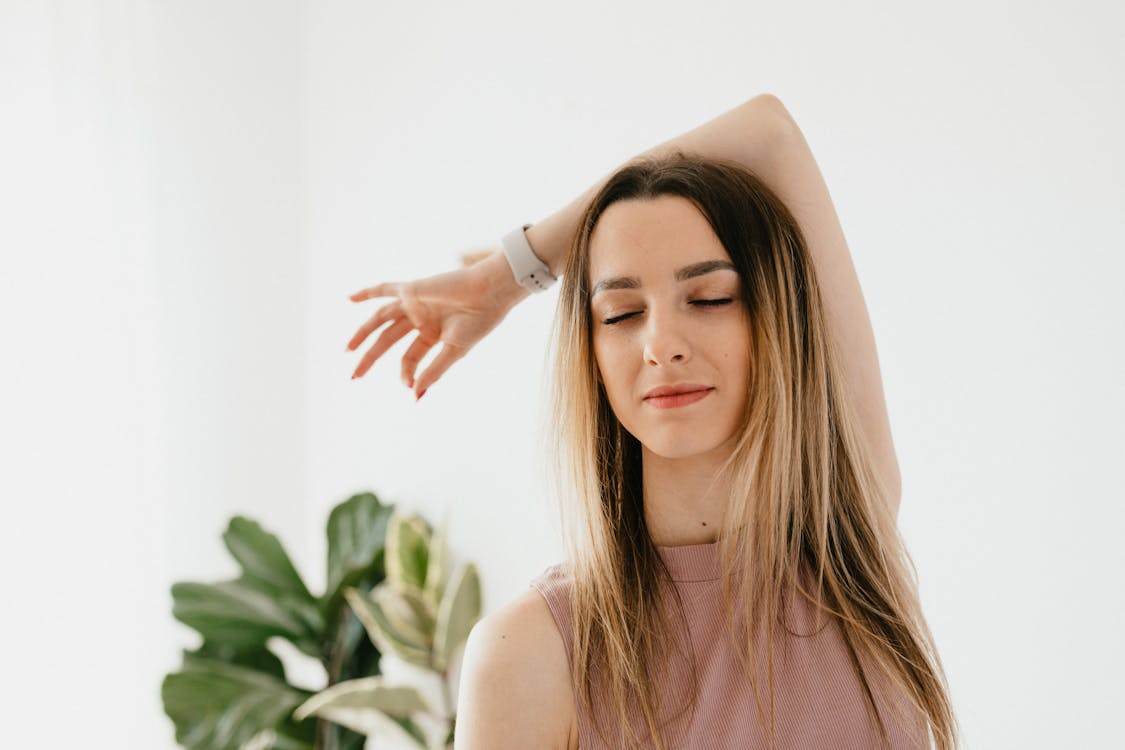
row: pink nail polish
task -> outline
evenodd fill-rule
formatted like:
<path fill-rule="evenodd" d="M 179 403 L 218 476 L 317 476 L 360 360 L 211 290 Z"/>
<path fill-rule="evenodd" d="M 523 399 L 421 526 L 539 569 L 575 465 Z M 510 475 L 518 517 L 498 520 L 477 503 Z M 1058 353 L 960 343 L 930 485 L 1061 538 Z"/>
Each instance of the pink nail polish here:
<path fill-rule="evenodd" d="M 428 389 L 423 389 L 418 395 L 416 399 L 416 401 L 421 399 L 425 394 Z"/>

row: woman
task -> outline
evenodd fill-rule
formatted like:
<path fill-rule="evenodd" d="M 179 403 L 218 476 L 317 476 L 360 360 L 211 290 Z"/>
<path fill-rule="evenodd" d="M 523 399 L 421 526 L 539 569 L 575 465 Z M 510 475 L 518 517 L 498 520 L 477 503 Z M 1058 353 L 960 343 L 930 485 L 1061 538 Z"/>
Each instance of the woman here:
<path fill-rule="evenodd" d="M 551 218 L 526 230 L 526 240 L 552 273 L 563 277 L 556 323 L 555 413 L 563 494 L 574 493 L 566 535 L 571 562 L 546 569 L 524 596 L 478 623 L 467 644 L 462 665 L 456 748 L 890 747 L 957 746 L 957 733 L 942 666 L 925 622 L 895 520 L 901 490 L 871 326 L 839 222 L 817 165 L 796 123 L 775 96 L 761 95 L 628 162 Z M 352 296 L 355 300 L 394 295 L 354 336 L 349 350 L 390 321 L 353 376 L 361 376 L 388 347 L 411 330 L 420 332 L 403 357 L 403 379 L 420 395 L 531 291 L 519 286 L 506 248 L 464 269 L 414 282 L 382 284 Z M 416 381 L 417 362 L 440 340 L 444 347 Z"/>

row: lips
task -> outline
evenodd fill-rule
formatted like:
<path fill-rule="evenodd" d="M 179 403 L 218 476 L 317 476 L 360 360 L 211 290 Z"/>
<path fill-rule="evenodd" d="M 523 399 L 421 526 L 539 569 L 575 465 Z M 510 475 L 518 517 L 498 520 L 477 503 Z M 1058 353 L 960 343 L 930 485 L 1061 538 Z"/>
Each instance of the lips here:
<path fill-rule="evenodd" d="M 678 409 L 698 402 L 710 396 L 715 389 L 709 387 L 699 390 L 681 390 L 670 395 L 658 395 L 649 397 L 644 400 L 645 405 L 660 410 Z"/>
<path fill-rule="evenodd" d="M 645 394 L 644 399 L 672 396 L 688 393 L 710 390 L 710 386 L 700 384 L 687 383 L 670 386 L 663 386 L 655 388 Z"/>

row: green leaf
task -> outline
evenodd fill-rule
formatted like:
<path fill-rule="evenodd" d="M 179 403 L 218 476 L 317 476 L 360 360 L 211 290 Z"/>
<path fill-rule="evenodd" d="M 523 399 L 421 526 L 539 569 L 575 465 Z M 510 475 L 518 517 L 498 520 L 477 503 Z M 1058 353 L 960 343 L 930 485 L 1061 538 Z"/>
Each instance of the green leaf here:
<path fill-rule="evenodd" d="M 426 748 L 426 737 L 410 716 L 416 712 L 431 713 L 431 708 L 414 687 L 406 686 L 388 685 L 381 675 L 337 684 L 309 698 L 295 713 L 296 717 L 303 718 L 315 715 L 380 740 L 408 737 Z"/>
<path fill-rule="evenodd" d="M 294 717 L 299 720 L 315 714 L 329 718 L 332 711 L 343 708 L 364 708 L 375 709 L 389 716 L 407 718 L 414 712 L 432 712 L 431 708 L 415 687 L 388 684 L 382 675 L 339 683 L 317 693 L 296 709 Z"/>
<path fill-rule="evenodd" d="M 283 593 L 275 596 L 276 603 L 302 624 L 303 631 L 314 639 L 319 641 L 325 636 L 327 629 L 325 620 L 317 600 L 310 600 L 300 595 Z"/>
<path fill-rule="evenodd" d="M 432 642 L 435 628 L 438 602 L 431 603 L 429 599 L 412 589 L 402 591 L 395 591 L 396 595 L 410 608 L 413 619 L 421 630 L 425 632 L 428 641 Z"/>
<path fill-rule="evenodd" d="M 434 668 L 441 672 L 446 669 L 454 652 L 467 638 L 472 627 L 479 619 L 481 608 L 481 594 L 479 578 L 474 565 L 470 563 L 461 567 L 452 579 L 439 607 L 434 642 Z"/>
<path fill-rule="evenodd" d="M 335 637 L 329 649 L 330 663 L 339 664 L 339 673 L 333 676 L 331 683 L 342 682 L 348 680 L 380 674 L 379 664 L 380 652 L 368 635 L 364 626 L 349 606 L 341 609 L 342 626 L 337 629 Z"/>
<path fill-rule="evenodd" d="M 294 615 L 288 608 L 261 591 L 238 581 L 227 581 L 214 584 L 179 582 L 172 585 L 173 617 L 200 632 L 206 641 L 225 643 L 240 651 L 263 646 L 270 636 L 280 636 L 290 640 L 302 651 L 316 657 L 320 656 L 319 633 L 313 631 L 303 619 Z"/>
<path fill-rule="evenodd" d="M 345 590 L 345 595 L 350 606 L 364 626 L 370 638 L 382 653 L 391 652 L 410 663 L 430 668 L 431 653 L 424 643 L 412 640 L 397 631 L 388 619 L 379 602 L 350 588 Z"/>
<path fill-rule="evenodd" d="M 279 658 L 265 646 L 255 648 L 240 650 L 227 643 L 206 641 L 195 651 L 182 650 L 185 665 L 199 659 L 219 661 L 249 668 L 272 675 L 282 681 L 286 679 L 283 664 Z"/>
<path fill-rule="evenodd" d="M 262 730 L 274 729 L 288 737 L 311 744 L 315 735 L 315 722 L 294 723 L 291 719 L 292 711 L 309 697 L 309 692 L 294 688 L 272 675 L 248 668 L 205 658 L 186 656 L 182 671 L 167 675 L 162 684 L 161 693 L 165 712 L 175 725 L 177 742 L 184 747 L 205 750 L 236 750 Z"/>
<path fill-rule="evenodd" d="M 242 581 L 269 593 L 275 594 L 289 594 L 312 603 L 316 600 L 311 594 L 276 536 L 264 530 L 256 521 L 240 516 L 236 516 L 231 519 L 223 536 L 224 543 L 243 571 Z"/>
<path fill-rule="evenodd" d="M 327 579 L 325 593 L 321 601 L 321 609 L 326 622 L 335 622 L 339 607 L 343 605 L 343 588 L 356 585 L 380 566 L 387 530 L 387 522 L 394 507 L 381 504 L 374 493 L 361 493 L 353 496 L 333 509 L 329 518 L 327 530 Z"/>
<path fill-rule="evenodd" d="M 436 612 L 444 592 L 444 588 L 446 584 L 446 568 L 448 552 L 448 518 L 446 518 L 436 532 L 432 535 L 429 546 L 428 561 L 424 590 L 424 597 L 431 607 L 432 611 Z"/>
<path fill-rule="evenodd" d="M 426 748 L 427 744 L 427 739 L 425 734 L 421 728 L 410 718 L 402 718 L 390 717 L 392 721 L 400 727 L 406 735 L 418 743 L 420 747 Z"/>
<path fill-rule="evenodd" d="M 429 628 L 425 627 L 425 622 L 405 597 L 411 594 L 401 593 L 385 582 L 373 589 L 367 597 L 378 603 L 393 630 L 407 640 L 421 645 L 429 651 L 433 643 L 434 621 L 430 622 Z M 413 594 L 416 599 L 421 600 L 417 594 Z"/>
<path fill-rule="evenodd" d="M 241 746 L 239 750 L 314 750 L 314 744 L 283 735 L 272 729 L 263 729 Z"/>
<path fill-rule="evenodd" d="M 374 744 L 368 745 L 366 736 L 334 723 L 330 723 L 328 733 L 330 737 L 322 747 L 335 748 L 335 750 L 365 750 L 365 747 L 378 747 Z"/>
<path fill-rule="evenodd" d="M 421 591 L 425 583 L 428 560 L 430 529 L 424 520 L 417 515 L 405 516 L 396 512 L 392 514 L 388 527 L 386 542 L 386 570 L 387 578 L 397 589 L 404 590 L 410 588 Z"/>
<path fill-rule="evenodd" d="M 274 746 L 277 736 L 276 730 L 268 729 L 260 731 L 240 746 L 240 750 L 271 750 Z"/>
<path fill-rule="evenodd" d="M 318 716 L 353 731 L 368 736 L 368 741 L 364 747 L 383 747 L 385 742 L 390 746 L 401 747 L 403 740 L 411 740 L 422 748 L 427 748 L 426 735 L 411 718 L 389 716 L 375 708 L 357 707 L 339 707 L 318 712 Z"/>

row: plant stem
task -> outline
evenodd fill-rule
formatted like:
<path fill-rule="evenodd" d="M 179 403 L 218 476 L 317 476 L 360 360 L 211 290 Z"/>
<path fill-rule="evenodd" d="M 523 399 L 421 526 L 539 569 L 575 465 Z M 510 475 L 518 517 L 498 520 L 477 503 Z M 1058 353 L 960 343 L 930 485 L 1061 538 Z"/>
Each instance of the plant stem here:
<path fill-rule="evenodd" d="M 338 683 L 343 668 L 344 654 L 344 639 L 351 612 L 347 607 L 341 607 L 333 636 L 331 650 L 327 659 L 321 660 L 327 674 L 327 682 L 326 689 Z M 316 739 L 314 750 L 336 750 L 336 740 L 338 736 L 333 730 L 332 722 L 317 716 Z"/>
<path fill-rule="evenodd" d="M 441 673 L 441 677 L 443 696 L 445 703 L 445 719 L 452 719 L 455 715 L 455 711 L 448 683 L 449 672 L 448 668 Z"/>
<path fill-rule="evenodd" d="M 316 738 L 314 746 L 314 750 L 323 750 L 327 747 L 330 727 L 329 723 L 318 715 L 316 726 Z"/>

